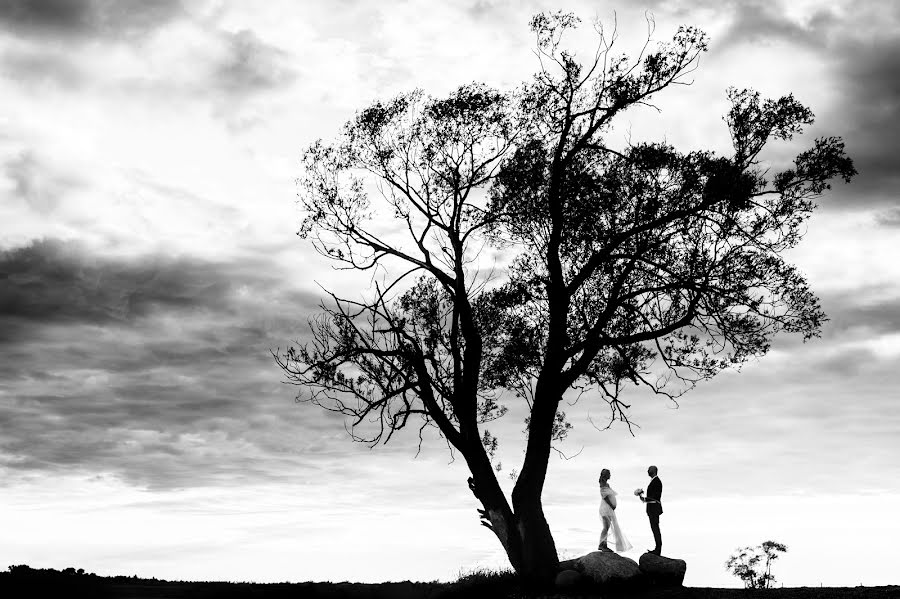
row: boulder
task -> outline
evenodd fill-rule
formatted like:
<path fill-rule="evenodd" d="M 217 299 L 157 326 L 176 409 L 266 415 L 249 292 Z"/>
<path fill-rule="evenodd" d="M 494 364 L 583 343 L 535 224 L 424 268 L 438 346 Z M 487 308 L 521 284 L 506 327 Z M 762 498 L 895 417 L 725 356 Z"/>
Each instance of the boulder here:
<path fill-rule="evenodd" d="M 579 571 L 576 563 L 578 558 L 574 558 L 563 561 L 559 563 L 558 571 L 571 570 Z"/>
<path fill-rule="evenodd" d="M 574 569 L 565 569 L 558 573 L 555 579 L 555 586 L 562 590 L 571 590 L 576 589 L 582 585 L 583 579 L 583 575 Z"/>
<path fill-rule="evenodd" d="M 575 569 L 593 581 L 598 587 L 635 587 L 641 584 L 643 575 L 638 565 L 635 561 L 610 551 L 594 551 L 575 560 Z"/>
<path fill-rule="evenodd" d="M 666 587 L 677 587 L 682 586 L 686 570 L 686 561 L 679 559 L 673 559 L 647 552 L 642 555 L 639 560 L 639 567 L 641 572 L 646 575 L 649 582 L 657 586 Z"/>

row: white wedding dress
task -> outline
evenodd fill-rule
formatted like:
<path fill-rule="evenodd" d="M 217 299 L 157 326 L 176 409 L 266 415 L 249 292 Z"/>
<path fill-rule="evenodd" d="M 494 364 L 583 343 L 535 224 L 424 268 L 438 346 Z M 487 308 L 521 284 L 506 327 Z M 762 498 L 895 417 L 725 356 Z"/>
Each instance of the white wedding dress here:
<path fill-rule="evenodd" d="M 633 547 L 623 533 L 620 527 L 617 519 L 615 510 L 608 504 L 605 498 L 610 497 L 611 502 L 615 503 L 617 493 L 608 486 L 601 488 L 601 502 L 599 512 L 602 522 L 604 518 L 610 520 L 610 524 L 608 534 L 606 541 L 609 546 L 614 546 L 617 552 L 627 551 Z M 601 538 L 601 544 L 604 539 Z"/>

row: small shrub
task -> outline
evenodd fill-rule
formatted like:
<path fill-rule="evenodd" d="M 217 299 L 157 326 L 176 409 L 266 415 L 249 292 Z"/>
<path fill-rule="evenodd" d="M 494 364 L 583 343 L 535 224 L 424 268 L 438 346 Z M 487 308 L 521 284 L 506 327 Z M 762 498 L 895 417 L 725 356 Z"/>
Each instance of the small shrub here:
<path fill-rule="evenodd" d="M 787 553 L 787 546 L 771 540 L 763 542 L 760 546 L 739 548 L 726 562 L 724 568 L 743 581 L 745 588 L 755 589 L 760 588 L 769 588 L 775 579 L 771 572 L 772 563 L 779 557 L 779 553 Z"/>

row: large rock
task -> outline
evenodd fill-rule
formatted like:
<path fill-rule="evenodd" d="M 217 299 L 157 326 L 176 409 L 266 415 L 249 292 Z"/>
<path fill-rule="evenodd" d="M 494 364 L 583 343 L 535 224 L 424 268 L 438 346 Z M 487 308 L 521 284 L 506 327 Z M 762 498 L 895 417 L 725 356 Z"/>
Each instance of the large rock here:
<path fill-rule="evenodd" d="M 583 575 L 574 569 L 564 569 L 555 577 L 555 586 L 562 590 L 573 590 L 578 588 L 582 585 L 583 579 Z"/>
<path fill-rule="evenodd" d="M 559 563 L 558 571 L 572 570 L 578 570 L 576 563 L 578 558 L 568 559 Z"/>
<path fill-rule="evenodd" d="M 642 583 L 643 575 L 638 565 L 635 561 L 610 551 L 595 551 L 579 558 L 574 561 L 574 569 L 588 577 L 597 585 L 601 587 L 633 587 L 638 586 Z"/>
<path fill-rule="evenodd" d="M 651 552 L 647 552 L 642 555 L 639 560 L 639 565 L 640 571 L 646 575 L 649 582 L 655 585 L 665 587 L 678 587 L 682 585 L 686 571 L 686 561 L 679 559 L 675 559 L 659 556 Z"/>

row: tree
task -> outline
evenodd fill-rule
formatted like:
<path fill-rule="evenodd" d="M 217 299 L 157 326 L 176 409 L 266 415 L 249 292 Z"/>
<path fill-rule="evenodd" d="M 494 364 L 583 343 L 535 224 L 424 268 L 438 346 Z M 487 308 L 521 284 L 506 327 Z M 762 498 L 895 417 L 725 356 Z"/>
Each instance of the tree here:
<path fill-rule="evenodd" d="M 410 425 L 435 427 L 451 449 L 461 453 L 470 471 L 469 486 L 480 503 L 481 522 L 497 536 L 517 572 L 537 580 L 552 579 L 559 560 L 541 500 L 552 443 L 563 438 L 571 426 L 558 406 L 565 392 L 575 389 L 609 405 L 610 418 L 631 426 L 623 391 L 638 384 L 674 400 L 698 382 L 767 352 L 771 337 L 780 330 L 815 337 L 825 317 L 802 275 L 780 256 L 801 239 L 803 223 L 833 176 L 848 180 L 855 172 L 839 138 L 819 138 L 787 168 L 770 177 L 759 156 L 768 140 L 788 140 L 813 121 L 813 113 L 790 96 L 764 101 L 755 92 L 730 90 L 731 109 L 725 117 L 735 150 L 729 157 L 702 150 L 683 154 L 665 143 L 640 143 L 617 149 L 604 140 L 616 116 L 649 101 L 662 90 L 686 84 L 707 44 L 703 32 L 681 27 L 670 43 L 651 48 L 650 37 L 633 60 L 611 54 L 616 37 L 597 25 L 598 51 L 584 67 L 559 46 L 564 32 L 579 23 L 572 14 L 539 14 L 531 20 L 541 67 L 535 78 L 514 92 L 502 93 L 480 84 L 464 85 L 443 99 L 414 91 L 360 110 L 335 143 L 315 142 L 304 154 L 298 201 L 306 214 L 299 233 L 340 268 L 371 272 L 373 284 L 367 296 L 345 299 L 332 292 L 323 313 L 311 320 L 311 341 L 273 353 L 288 382 L 301 387 L 297 398 L 349 416 L 351 437 L 375 445 Z M 504 401 L 512 397 L 528 403 L 526 452 L 510 499 L 504 495 L 491 462 L 498 441 L 485 425 L 506 414 Z M 511 259 L 494 270 L 485 257 L 485 247 Z M 375 432 L 362 432 L 371 420 Z"/>
<path fill-rule="evenodd" d="M 771 573 L 771 564 L 780 556 L 777 554 L 787 552 L 787 546 L 771 540 L 763 542 L 760 546 L 739 548 L 725 563 L 726 569 L 743 581 L 746 588 L 770 588 L 771 584 L 775 582 L 775 578 Z"/>

